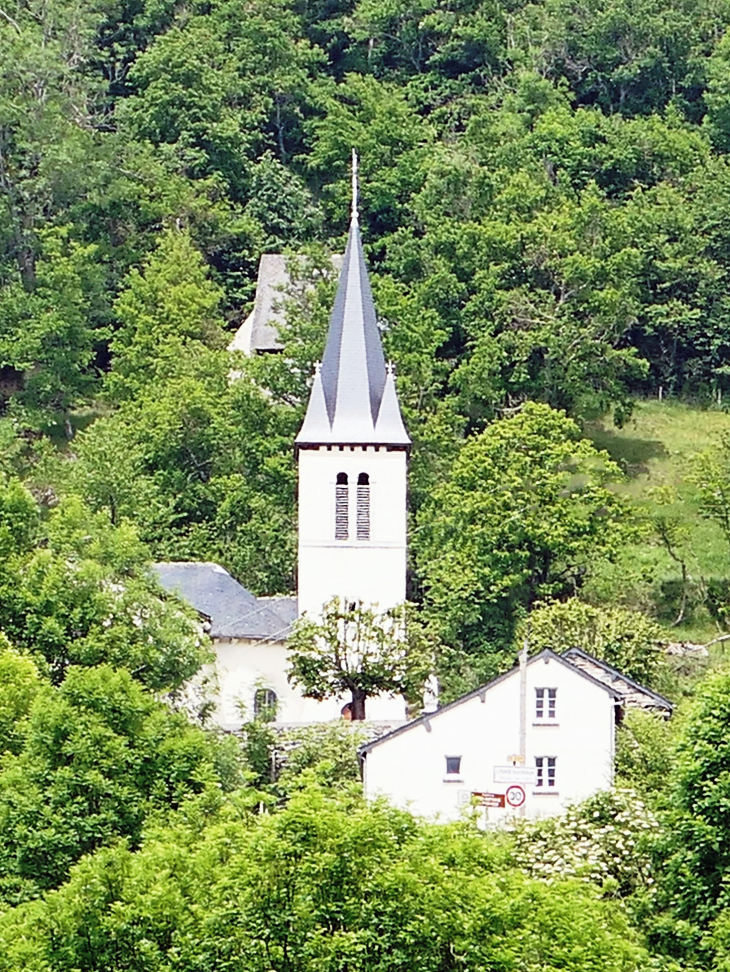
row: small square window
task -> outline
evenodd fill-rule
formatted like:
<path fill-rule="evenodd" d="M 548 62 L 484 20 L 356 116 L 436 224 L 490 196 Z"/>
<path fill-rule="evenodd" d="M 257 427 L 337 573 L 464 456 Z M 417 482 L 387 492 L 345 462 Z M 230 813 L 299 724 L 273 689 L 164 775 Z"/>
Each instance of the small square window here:
<path fill-rule="evenodd" d="M 554 788 L 556 784 L 556 757 L 536 757 L 535 760 L 537 780 L 536 781 L 536 787 L 541 788 Z"/>
<path fill-rule="evenodd" d="M 537 721 L 555 721 L 556 717 L 556 699 L 557 689 L 553 688 L 536 688 L 536 706 L 535 713 Z"/>
<path fill-rule="evenodd" d="M 460 775 L 461 756 L 446 756 L 446 775 Z"/>

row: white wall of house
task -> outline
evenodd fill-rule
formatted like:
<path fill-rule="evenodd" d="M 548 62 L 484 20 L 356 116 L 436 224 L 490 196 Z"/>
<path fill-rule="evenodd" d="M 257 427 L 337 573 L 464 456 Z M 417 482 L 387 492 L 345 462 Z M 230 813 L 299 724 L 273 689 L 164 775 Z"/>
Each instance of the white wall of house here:
<path fill-rule="evenodd" d="M 343 706 L 349 701 L 349 696 L 320 702 L 303 697 L 299 688 L 288 683 L 286 674 L 288 665 L 286 644 L 279 642 L 250 642 L 242 640 L 216 640 L 214 646 L 216 657 L 215 671 L 219 690 L 214 718 L 218 725 L 227 730 L 238 730 L 244 721 L 253 717 L 255 692 L 260 689 L 273 689 L 278 699 L 276 723 L 293 724 L 318 723 L 340 718 Z M 396 724 L 406 719 L 406 705 L 401 697 L 383 695 L 366 701 L 366 715 L 368 719 Z"/>
<path fill-rule="evenodd" d="M 463 804 L 472 792 L 506 793 L 506 784 L 494 781 L 494 767 L 508 765 L 509 757 L 520 752 L 520 674 L 518 669 L 487 688 L 485 692 L 441 711 L 378 744 L 366 753 L 363 767 L 365 791 L 369 798 L 384 796 L 397 805 L 429 819 L 456 820 L 464 813 Z M 610 693 L 554 657 L 532 659 L 526 669 L 526 766 L 534 768 L 536 759 L 542 756 L 547 776 L 547 758 L 555 759 L 555 785 L 526 786 L 525 815 L 532 818 L 554 815 L 566 807 L 612 785 L 614 746 L 614 699 Z M 555 720 L 536 718 L 536 692 L 540 688 L 556 690 Z M 495 824 L 516 811 L 489 808 L 485 820 Z M 460 772 L 449 776 L 446 772 L 446 757 L 460 757 Z"/>
<path fill-rule="evenodd" d="M 298 596 L 299 612 L 314 617 L 319 615 L 324 604 L 336 596 L 351 600 L 358 600 L 385 610 L 405 601 L 406 557 L 406 509 L 407 457 L 405 451 L 372 446 L 335 446 L 299 450 L 299 525 Z M 339 472 L 347 475 L 349 495 L 349 527 L 347 540 L 335 539 L 336 485 Z M 360 472 L 369 476 L 370 512 L 370 539 L 357 540 L 357 483 Z"/>

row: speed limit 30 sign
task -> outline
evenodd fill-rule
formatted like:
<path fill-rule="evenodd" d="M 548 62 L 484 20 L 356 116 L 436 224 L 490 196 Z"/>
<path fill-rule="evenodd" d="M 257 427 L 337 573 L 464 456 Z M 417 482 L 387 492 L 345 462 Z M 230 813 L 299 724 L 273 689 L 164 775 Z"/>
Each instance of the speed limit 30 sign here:
<path fill-rule="evenodd" d="M 522 806 L 525 802 L 525 790 L 521 785 L 513 784 L 506 789 L 505 798 L 506 803 L 509 807 L 518 808 Z"/>

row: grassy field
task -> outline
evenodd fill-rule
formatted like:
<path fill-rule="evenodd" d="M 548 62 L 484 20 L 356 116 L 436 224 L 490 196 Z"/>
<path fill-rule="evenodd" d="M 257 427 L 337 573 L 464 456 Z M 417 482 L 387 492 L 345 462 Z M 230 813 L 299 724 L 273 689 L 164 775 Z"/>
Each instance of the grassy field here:
<path fill-rule="evenodd" d="M 586 593 L 590 600 L 623 604 L 652 614 L 666 626 L 674 640 L 706 642 L 717 636 L 719 629 L 707 608 L 707 595 L 726 579 L 730 581 L 730 550 L 719 528 L 699 515 L 695 491 L 687 479 L 694 455 L 712 447 L 720 433 L 730 430 L 730 415 L 719 411 L 703 410 L 677 402 L 646 401 L 639 404 L 633 417 L 622 430 L 614 428 L 608 420 L 592 424 L 586 431 L 597 446 L 607 451 L 626 473 L 627 481 L 619 487 L 650 517 L 660 509 L 655 493 L 656 487 L 670 487 L 675 497 L 670 505 L 660 508 L 681 525 L 683 537 L 677 553 L 685 560 L 690 579 L 689 593 L 683 619 L 677 623 L 682 601 L 681 569 L 656 539 L 647 536 L 644 541 L 627 547 L 620 560 L 590 580 Z"/>

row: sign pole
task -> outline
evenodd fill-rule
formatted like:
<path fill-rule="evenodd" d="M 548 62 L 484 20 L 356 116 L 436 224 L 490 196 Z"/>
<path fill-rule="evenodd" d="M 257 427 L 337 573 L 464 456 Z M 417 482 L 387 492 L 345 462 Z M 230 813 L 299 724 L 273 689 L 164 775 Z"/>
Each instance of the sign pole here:
<path fill-rule="evenodd" d="M 527 619 L 526 632 L 520 656 L 520 709 L 519 750 L 522 765 L 525 766 L 526 750 L 526 732 L 527 710 L 527 664 L 529 644 L 529 618 Z M 525 812 L 524 804 L 519 807 L 519 814 L 523 816 Z"/>

